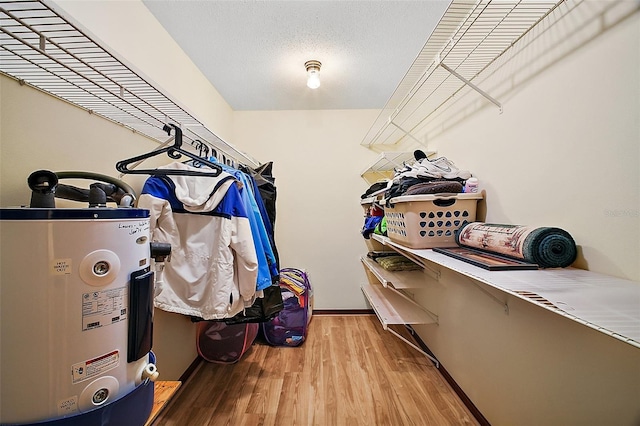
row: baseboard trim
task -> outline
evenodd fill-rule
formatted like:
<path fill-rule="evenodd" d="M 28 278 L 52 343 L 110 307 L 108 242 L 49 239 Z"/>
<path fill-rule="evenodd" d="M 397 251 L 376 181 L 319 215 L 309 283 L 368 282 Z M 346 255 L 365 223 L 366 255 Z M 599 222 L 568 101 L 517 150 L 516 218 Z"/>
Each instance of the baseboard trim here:
<path fill-rule="evenodd" d="M 183 373 L 180 377 L 179 379 L 182 383 L 186 383 L 187 379 L 188 380 L 198 367 L 204 360 L 202 357 L 198 356 L 189 366 Z"/>
<path fill-rule="evenodd" d="M 471 413 L 482 426 L 490 426 L 489 421 L 484 417 L 480 411 L 448 372 L 440 361 L 439 370 L 444 378 L 461 400 L 463 403 Z M 427 353 L 437 359 L 433 353 L 428 347 L 415 330 L 409 325 L 405 325 L 418 345 Z"/>
<path fill-rule="evenodd" d="M 375 312 L 371 309 L 350 309 L 346 310 L 332 309 L 313 309 L 313 315 L 371 315 Z"/>
<path fill-rule="evenodd" d="M 164 406 L 161 411 L 158 412 L 156 417 L 153 422 L 145 425 L 146 426 L 150 426 L 155 424 L 158 419 L 162 417 L 162 412 L 169 410 L 175 402 L 177 398 L 185 388 L 184 386 L 187 382 L 192 376 L 204 360 L 202 357 L 198 356 L 194 360 L 178 379 L 181 384 L 175 392 L 170 395 Z"/>

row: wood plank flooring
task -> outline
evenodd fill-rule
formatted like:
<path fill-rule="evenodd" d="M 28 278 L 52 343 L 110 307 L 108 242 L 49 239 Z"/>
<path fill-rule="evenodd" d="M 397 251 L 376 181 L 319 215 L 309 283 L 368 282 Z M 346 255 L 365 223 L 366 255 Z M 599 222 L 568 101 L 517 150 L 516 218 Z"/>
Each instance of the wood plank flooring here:
<path fill-rule="evenodd" d="M 316 425 L 320 426 L 361 425 L 479 425 L 428 359 L 383 329 L 374 315 L 350 316 L 317 316 L 312 317 L 308 338 L 299 348 L 273 347 L 257 341 L 237 364 L 223 365 L 203 362 L 183 386 L 169 407 L 161 413 L 154 424 L 158 426 L 179 425 L 199 426 L 210 425 Z M 399 327 L 398 332 L 407 332 Z"/>
<path fill-rule="evenodd" d="M 148 419 L 144 426 L 148 426 L 152 425 L 154 421 L 162 410 L 169 402 L 173 395 L 177 392 L 181 385 L 181 381 L 156 381 L 154 384 L 154 402 L 152 410 Z"/>

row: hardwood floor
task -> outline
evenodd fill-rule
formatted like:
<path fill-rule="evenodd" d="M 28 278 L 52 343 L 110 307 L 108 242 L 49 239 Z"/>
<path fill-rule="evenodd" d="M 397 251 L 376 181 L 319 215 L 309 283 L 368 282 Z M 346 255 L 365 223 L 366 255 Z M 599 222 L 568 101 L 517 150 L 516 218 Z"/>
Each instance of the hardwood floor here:
<path fill-rule="evenodd" d="M 222 365 L 203 362 L 183 386 L 168 409 L 160 414 L 154 425 L 187 425 L 191 426 L 218 425 L 317 425 L 321 426 L 358 425 L 478 425 L 476 421 L 428 359 L 383 329 L 375 316 L 317 316 L 312 317 L 307 341 L 299 348 L 271 347 L 258 340 L 238 363 L 231 365 Z"/>

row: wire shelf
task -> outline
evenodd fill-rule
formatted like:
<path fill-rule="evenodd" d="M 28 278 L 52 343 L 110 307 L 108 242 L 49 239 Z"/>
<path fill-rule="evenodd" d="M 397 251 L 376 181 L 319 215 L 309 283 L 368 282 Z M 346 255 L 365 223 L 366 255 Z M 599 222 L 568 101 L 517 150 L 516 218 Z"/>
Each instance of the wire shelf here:
<path fill-rule="evenodd" d="M 453 0 L 423 48 L 370 129 L 361 143 L 366 146 L 396 144 L 406 137 L 414 138 L 411 133 L 435 112 L 446 104 L 465 87 L 470 86 L 501 108 L 500 103 L 473 85 L 474 79 L 565 0 Z"/>
<path fill-rule="evenodd" d="M 397 168 L 402 168 L 403 165 L 407 163 L 412 163 L 415 161 L 414 152 L 389 151 L 387 152 L 381 152 L 374 162 L 361 172 L 361 177 L 365 177 L 366 175 L 371 173 L 378 174 L 387 178 L 392 177 L 391 175 L 387 176 L 385 174 L 393 171 Z M 424 153 L 428 156 L 435 155 L 435 151 L 428 151 Z"/>
<path fill-rule="evenodd" d="M 429 261 L 469 278 L 531 303 L 636 347 L 640 349 L 640 286 L 638 282 L 574 268 L 555 268 L 527 271 L 489 271 L 434 251 L 430 249 L 411 249 L 379 235 L 372 235 L 375 240 L 398 251 L 407 257 Z"/>
<path fill-rule="evenodd" d="M 197 140 L 203 141 L 239 162 L 255 165 L 259 163 L 213 133 L 183 108 L 149 83 L 138 74 L 93 40 L 81 30 L 43 2 L 44 1 L 0 1 L 0 72 L 17 80 L 22 84 L 27 84 L 117 123 L 155 140 L 164 142 L 168 135 L 163 129 L 164 124 L 171 122 L 182 127 L 184 139 L 192 144 Z"/>
<path fill-rule="evenodd" d="M 414 160 L 414 152 L 381 152 L 372 164 L 362 171 L 361 176 L 367 173 L 376 172 L 384 172 L 391 171 L 397 167 L 401 167 L 406 162 Z"/>

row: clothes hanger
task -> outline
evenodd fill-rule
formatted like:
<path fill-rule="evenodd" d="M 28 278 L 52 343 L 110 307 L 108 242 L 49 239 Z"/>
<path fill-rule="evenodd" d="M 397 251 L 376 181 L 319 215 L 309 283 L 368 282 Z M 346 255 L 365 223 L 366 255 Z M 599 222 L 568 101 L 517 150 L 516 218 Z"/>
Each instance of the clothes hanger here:
<path fill-rule="evenodd" d="M 116 163 L 116 169 L 123 174 L 139 174 L 162 175 L 172 175 L 208 177 L 217 177 L 222 171 L 221 166 L 181 148 L 182 144 L 182 130 L 173 123 L 168 123 L 163 126 L 163 130 L 170 136 L 172 127 L 175 132 L 174 144 L 164 148 L 124 160 L 120 161 Z M 186 170 L 164 169 L 129 169 L 128 166 L 133 163 L 152 157 L 159 155 L 165 153 L 171 158 L 178 159 L 183 155 L 188 157 L 202 165 L 206 165 L 213 170 L 210 172 L 203 172 Z"/>
<path fill-rule="evenodd" d="M 208 158 L 209 151 L 209 147 L 203 142 L 199 140 L 195 140 L 193 144 L 193 145 L 197 150 L 198 148 L 198 153 L 199 157 L 206 158 Z"/>
<path fill-rule="evenodd" d="M 208 159 L 209 155 L 209 147 L 203 142 L 198 139 L 195 140 L 190 143 L 194 148 L 198 150 L 198 156 L 204 159 Z M 189 160 L 184 163 L 190 164 L 195 167 L 201 168 L 202 164 L 200 160 Z"/>

